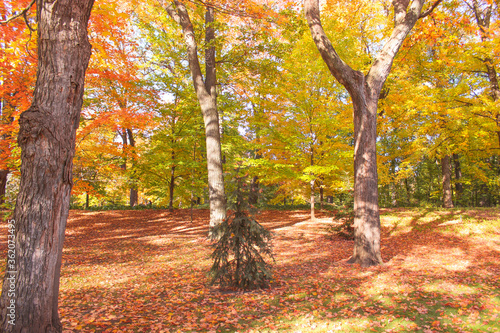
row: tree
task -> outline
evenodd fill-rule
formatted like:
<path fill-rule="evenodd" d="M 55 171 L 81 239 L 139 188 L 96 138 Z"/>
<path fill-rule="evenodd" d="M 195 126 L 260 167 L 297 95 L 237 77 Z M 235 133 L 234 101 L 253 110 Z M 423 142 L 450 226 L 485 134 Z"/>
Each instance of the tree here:
<path fill-rule="evenodd" d="M 74 155 L 76 130 L 78 128 L 84 88 L 84 77 L 91 53 L 91 47 L 87 35 L 87 26 L 94 0 L 67 0 L 53 1 L 37 0 L 38 60 L 37 79 L 32 103 L 29 109 L 23 112 L 19 121 L 20 126 L 18 143 L 22 150 L 21 183 L 13 218 L 15 225 L 15 256 L 8 261 L 0 302 L 1 330 L 5 332 L 61 332 L 62 328 L 58 314 L 58 299 L 62 249 L 72 184 L 72 160 Z M 11 315 L 9 307 L 15 305 L 15 316 Z M 10 290 L 14 288 L 15 298 Z"/>
<path fill-rule="evenodd" d="M 496 37 L 490 26 L 495 12 L 494 10 L 497 5 L 489 1 L 483 1 L 473 0 L 471 1 L 465 1 L 466 5 L 469 7 L 473 14 L 478 28 L 481 41 L 479 49 L 475 57 L 477 59 L 484 65 L 485 73 L 488 79 L 489 83 L 488 91 L 493 105 L 487 109 L 487 112 L 483 116 L 492 119 L 496 124 L 496 130 L 499 146 L 500 144 L 500 112 L 496 103 L 496 102 L 500 100 L 500 89 L 496 67 L 497 65 L 494 59 L 495 55 L 492 56 L 491 46 L 488 50 L 488 44 L 491 43 L 492 37 Z"/>
<path fill-rule="evenodd" d="M 129 192 L 128 198 L 130 206 L 134 206 L 138 203 L 137 154 L 141 140 L 141 134 L 146 132 L 151 123 L 152 114 L 158 97 L 152 86 L 152 81 L 147 79 L 149 69 L 145 66 L 146 56 L 137 32 L 137 21 L 134 11 L 136 0 L 117 1 L 113 0 L 108 0 L 96 3 L 89 26 L 91 31 L 90 37 L 95 46 L 94 55 L 91 60 L 87 72 L 86 102 L 83 112 L 84 118 L 82 131 L 89 129 L 100 131 L 105 127 L 111 128 L 116 134 L 116 139 L 121 140 L 121 150 L 118 157 L 121 161 L 122 187 Z"/>
<path fill-rule="evenodd" d="M 378 201 L 378 181 L 376 156 L 377 120 L 377 111 L 378 103 L 383 86 L 390 72 L 394 59 L 405 39 L 419 18 L 429 15 L 441 0 L 437 0 L 428 10 L 422 12 L 425 0 L 417 0 L 412 2 L 405 0 L 397 0 L 393 1 L 394 13 L 394 28 L 372 64 L 366 76 L 360 71 L 353 69 L 341 59 L 322 27 L 320 17 L 319 0 L 304 0 L 305 15 L 314 41 L 322 57 L 332 74 L 348 91 L 352 100 L 354 111 L 354 137 L 355 141 L 354 162 L 354 211 L 355 243 L 353 255 L 349 262 L 369 266 L 382 263 L 380 251 L 380 221 Z"/>
<path fill-rule="evenodd" d="M 210 208 L 210 227 L 211 229 L 225 220 L 226 216 L 226 201 L 224 185 L 220 137 L 219 118 L 217 107 L 215 47 L 214 42 L 215 38 L 214 17 L 215 13 L 213 7 L 207 7 L 205 17 L 205 44 L 207 48 L 205 52 L 205 79 L 203 77 L 198 56 L 198 48 L 194 28 L 185 5 L 179 1 L 176 0 L 165 6 L 167 11 L 173 20 L 181 26 L 186 43 L 188 60 L 194 87 L 204 119 L 206 140 L 209 194 Z"/>
<path fill-rule="evenodd" d="M 31 95 L 35 82 L 36 56 L 36 40 L 32 38 L 30 28 L 23 20 L 3 21 L 13 10 L 26 7 L 29 1 L 25 0 L 7 1 L 0 3 L 0 34 L 2 38 L 0 42 L 0 165 L 0 205 L 4 203 L 4 197 L 6 193 L 7 178 L 9 174 L 17 174 L 19 170 L 19 155 L 17 150 L 16 139 L 19 128 L 17 120 L 21 112 L 29 107 L 31 100 Z M 27 21 L 31 24 L 33 20 L 29 15 L 31 9 L 27 6 L 25 15 Z"/>

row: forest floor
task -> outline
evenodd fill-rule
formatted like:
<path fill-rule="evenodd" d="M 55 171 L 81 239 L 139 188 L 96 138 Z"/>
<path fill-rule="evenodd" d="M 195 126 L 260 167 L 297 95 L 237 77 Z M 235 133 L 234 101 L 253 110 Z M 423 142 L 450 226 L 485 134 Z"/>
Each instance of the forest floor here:
<path fill-rule="evenodd" d="M 333 222 L 327 212 L 318 214 L 315 222 L 311 222 L 308 211 L 265 211 L 257 218 L 264 226 L 274 231 L 274 249 L 276 260 L 272 285 L 269 289 L 246 292 L 229 292 L 208 285 L 207 273 L 211 265 L 210 255 L 212 249 L 206 239 L 209 215 L 207 210 L 195 210 L 192 222 L 189 210 L 163 211 L 156 210 L 91 212 L 71 211 L 67 227 L 62 266 L 59 306 L 64 332 L 357 332 L 500 332 L 500 213 L 498 209 L 382 209 L 382 255 L 385 265 L 365 269 L 345 262 L 352 253 L 353 241 L 327 236 L 326 227 Z M 0 243 L 0 273 L 3 277 L 6 254 L 6 224 L 2 223 Z"/>

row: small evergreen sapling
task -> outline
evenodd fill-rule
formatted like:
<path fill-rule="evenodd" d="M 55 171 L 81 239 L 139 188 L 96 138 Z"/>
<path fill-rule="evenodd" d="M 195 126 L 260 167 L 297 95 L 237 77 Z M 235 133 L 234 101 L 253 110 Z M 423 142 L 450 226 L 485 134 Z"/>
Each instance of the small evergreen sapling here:
<path fill-rule="evenodd" d="M 342 193 L 341 196 L 344 199 L 342 203 L 337 204 L 334 211 L 333 221 L 340 221 L 340 223 L 335 225 L 330 226 L 328 231 L 332 236 L 337 235 L 350 240 L 354 239 L 354 201 L 353 192 L 349 191 L 348 193 Z"/>
<path fill-rule="evenodd" d="M 222 287 L 232 287 L 246 289 L 251 289 L 267 287 L 272 277 L 272 266 L 266 262 L 266 258 L 274 260 L 271 245 L 272 233 L 266 229 L 245 211 L 248 205 L 248 193 L 244 193 L 242 188 L 247 186 L 243 181 L 242 177 L 237 177 L 236 200 L 234 207 L 235 212 L 226 218 L 224 222 L 218 225 L 212 230 L 212 234 L 219 236 L 215 244 L 214 242 L 214 251 L 211 256 L 214 262 L 209 274 L 212 277 L 211 284 L 218 284 Z"/>

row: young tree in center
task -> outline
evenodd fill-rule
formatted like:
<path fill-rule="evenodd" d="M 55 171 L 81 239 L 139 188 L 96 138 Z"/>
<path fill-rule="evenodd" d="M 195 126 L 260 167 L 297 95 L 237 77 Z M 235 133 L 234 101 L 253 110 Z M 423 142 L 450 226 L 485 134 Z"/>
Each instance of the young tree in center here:
<path fill-rule="evenodd" d="M 378 200 L 378 181 L 376 155 L 377 121 L 377 108 L 382 88 L 390 72 L 394 59 L 405 39 L 419 18 L 429 15 L 432 11 L 442 0 L 438 0 L 425 12 L 421 11 L 426 0 L 393 0 L 394 18 L 394 28 L 372 64 L 367 75 L 350 67 L 338 54 L 322 27 L 320 17 L 319 0 L 304 0 L 305 15 L 314 41 L 322 57 L 332 74 L 348 91 L 352 100 L 354 111 L 354 134 L 355 138 L 354 165 L 354 211 L 355 243 L 353 257 L 348 261 L 366 266 L 381 264 L 382 260 L 380 252 L 380 220 Z"/>
<path fill-rule="evenodd" d="M 211 229 L 225 220 L 226 216 L 226 199 L 224 185 L 221 147 L 220 140 L 219 117 L 217 109 L 216 94 L 216 78 L 215 47 L 213 44 L 215 39 L 214 20 L 214 8 L 207 5 L 205 19 L 205 40 L 207 47 L 205 54 L 205 79 L 203 76 L 198 57 L 197 44 L 193 25 L 190 19 L 189 14 L 185 5 L 179 1 L 173 1 L 169 4 L 165 5 L 168 13 L 182 28 L 183 33 L 187 50 L 189 65 L 191 72 L 193 83 L 203 116 L 205 125 L 209 192 L 210 210 L 210 227 Z"/>

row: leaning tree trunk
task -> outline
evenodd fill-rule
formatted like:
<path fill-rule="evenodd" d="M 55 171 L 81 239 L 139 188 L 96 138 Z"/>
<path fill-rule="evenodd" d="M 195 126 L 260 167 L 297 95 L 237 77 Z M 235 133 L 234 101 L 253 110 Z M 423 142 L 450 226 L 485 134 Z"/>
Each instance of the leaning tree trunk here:
<path fill-rule="evenodd" d="M 7 177 L 9 173 L 9 171 L 7 170 L 0 170 L 0 205 L 1 205 L 5 202 L 5 198 L 7 183 Z"/>
<path fill-rule="evenodd" d="M 36 4 L 38 25 L 38 65 L 37 78 L 32 105 L 20 116 L 18 142 L 21 149 L 21 175 L 20 188 L 13 217 L 15 225 L 15 256 L 8 261 L 0 302 L 1 332 L 62 332 L 58 312 L 58 297 L 62 250 L 72 184 L 72 170 L 76 133 L 79 123 L 84 87 L 84 78 L 91 52 L 91 46 L 87 37 L 87 25 L 94 0 L 60 0 L 56 1 L 38 0 Z M 14 304 L 15 315 L 9 308 Z"/>
<path fill-rule="evenodd" d="M 443 208 L 453 208 L 452 194 L 451 181 L 451 172 L 450 157 L 451 156 L 447 155 L 441 159 L 442 176 L 443 198 Z"/>
<path fill-rule="evenodd" d="M 226 200 L 224 184 L 219 119 L 216 100 L 216 72 L 215 49 L 213 43 L 215 39 L 214 18 L 214 8 L 207 5 L 205 19 L 205 44 L 207 48 L 205 52 L 205 80 L 204 80 L 199 62 L 194 29 L 190 19 L 189 14 L 184 4 L 180 1 L 174 0 L 167 6 L 165 0 L 162 1 L 170 17 L 182 27 L 192 79 L 204 120 L 206 141 L 210 214 L 210 230 L 225 220 L 226 216 Z M 210 233 L 210 237 L 218 236 Z"/>

